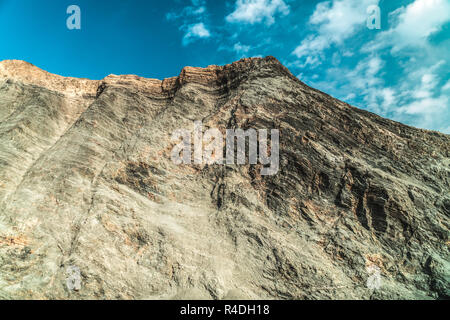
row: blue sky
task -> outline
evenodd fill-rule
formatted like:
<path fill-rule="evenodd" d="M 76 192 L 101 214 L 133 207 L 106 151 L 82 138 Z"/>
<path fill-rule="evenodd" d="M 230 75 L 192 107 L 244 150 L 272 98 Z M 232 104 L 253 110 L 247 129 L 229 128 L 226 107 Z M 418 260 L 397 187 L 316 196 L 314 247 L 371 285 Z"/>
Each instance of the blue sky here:
<path fill-rule="evenodd" d="M 67 76 L 101 79 L 109 74 L 137 74 L 141 76 L 159 79 L 177 75 L 183 66 L 206 66 L 212 64 L 226 64 L 244 57 L 274 55 L 304 82 L 358 107 L 410 125 L 450 133 L 450 68 L 448 58 L 450 54 L 450 0 L 331 0 L 327 1 L 285 0 L 171 0 L 161 1 L 139 0 L 88 0 L 0 0 L 0 59 L 19 59 L 28 61 L 50 72 Z M 81 8 L 81 30 L 70 30 L 66 27 L 67 7 L 73 4 Z M 381 29 L 369 29 L 366 22 L 368 17 L 367 8 L 376 4 L 380 9 Z"/>

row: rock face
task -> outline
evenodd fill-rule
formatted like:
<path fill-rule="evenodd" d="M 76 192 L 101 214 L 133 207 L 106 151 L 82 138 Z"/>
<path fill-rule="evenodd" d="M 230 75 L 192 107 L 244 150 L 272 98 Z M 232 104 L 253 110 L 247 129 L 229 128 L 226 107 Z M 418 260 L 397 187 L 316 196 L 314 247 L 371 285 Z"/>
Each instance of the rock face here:
<path fill-rule="evenodd" d="M 355 108 L 303 84 L 273 57 L 262 59 L 245 59 L 223 67 L 184 68 L 179 76 L 161 81 L 133 76 L 110 76 L 100 81 L 66 78 L 50 74 L 22 61 L 4 61 L 0 63 L 0 299 L 267 299 L 433 299 L 450 297 L 449 229 L 450 215 L 450 136 L 439 133 L 412 128 Z M 170 160 L 172 131 L 182 128 L 192 129 L 193 120 L 202 120 L 205 128 L 276 128 L 280 130 L 280 168 L 276 175 L 260 176 L 259 165 L 176 165 Z"/>

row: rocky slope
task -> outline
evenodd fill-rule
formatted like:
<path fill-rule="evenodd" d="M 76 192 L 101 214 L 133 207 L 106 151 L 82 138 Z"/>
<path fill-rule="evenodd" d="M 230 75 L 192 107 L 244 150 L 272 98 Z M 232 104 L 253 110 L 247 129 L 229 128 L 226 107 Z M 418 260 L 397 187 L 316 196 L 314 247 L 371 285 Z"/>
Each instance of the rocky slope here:
<path fill-rule="evenodd" d="M 273 57 L 262 59 L 245 59 L 223 67 L 184 68 L 179 76 L 161 81 L 133 76 L 110 76 L 100 81 L 66 78 L 50 74 L 22 61 L 0 61 L 0 299 L 202 299 L 370 299 L 450 298 L 449 228 L 450 216 L 450 136 L 439 133 L 412 128 L 355 108 L 303 84 Z M 204 127 L 231 128 L 278 128 L 280 132 L 280 170 L 275 176 L 260 176 L 259 165 L 175 165 L 170 159 L 172 131 L 181 128 L 191 129 L 193 120 L 203 120 Z"/>

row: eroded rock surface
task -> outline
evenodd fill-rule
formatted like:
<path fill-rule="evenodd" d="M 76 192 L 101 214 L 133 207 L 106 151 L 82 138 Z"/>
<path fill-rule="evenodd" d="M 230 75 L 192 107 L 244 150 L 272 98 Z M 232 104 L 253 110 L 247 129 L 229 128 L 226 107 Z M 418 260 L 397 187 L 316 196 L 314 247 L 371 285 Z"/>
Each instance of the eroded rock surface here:
<path fill-rule="evenodd" d="M 133 76 L 110 76 L 100 81 L 66 78 L 50 74 L 22 61 L 0 61 L 0 298 L 7 299 L 302 299 L 393 299 L 450 298 L 449 230 L 450 212 L 450 136 L 409 127 L 352 107 L 302 83 L 273 57 L 262 59 L 245 59 L 223 67 L 184 68 L 179 76 L 161 81 Z M 280 171 L 274 176 L 261 176 L 259 165 L 175 165 L 170 159 L 172 131 L 182 128 L 191 129 L 193 120 L 202 120 L 205 128 L 278 128 L 280 132 Z"/>

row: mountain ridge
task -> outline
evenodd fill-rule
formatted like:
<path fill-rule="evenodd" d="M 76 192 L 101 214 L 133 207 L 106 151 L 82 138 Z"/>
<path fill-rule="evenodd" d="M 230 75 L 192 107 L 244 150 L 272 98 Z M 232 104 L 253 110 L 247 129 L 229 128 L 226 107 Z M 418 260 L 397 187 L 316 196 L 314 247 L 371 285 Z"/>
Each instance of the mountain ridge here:
<path fill-rule="evenodd" d="M 162 79 L 148 78 L 130 74 L 117 75 L 111 74 L 100 80 L 94 80 L 83 78 L 66 77 L 50 73 L 28 62 L 21 60 L 6 60 L 0 61 L 0 76 L 7 79 L 11 79 L 21 81 L 26 83 L 45 86 L 46 84 L 49 89 L 65 92 L 65 86 L 69 87 L 73 85 L 79 90 L 85 89 L 88 93 L 92 93 L 92 87 L 100 86 L 104 83 L 113 84 L 115 83 L 126 82 L 137 85 L 141 83 L 149 83 L 151 87 L 160 85 L 162 88 L 175 85 L 180 82 L 189 81 L 196 81 L 203 82 L 218 80 L 220 71 L 245 72 L 251 67 L 254 62 L 273 63 L 285 68 L 276 58 L 270 56 L 265 58 L 245 58 L 224 66 L 212 65 L 203 68 L 186 66 L 180 71 L 179 75 Z M 52 86 L 54 82 L 63 84 Z M 72 89 L 69 93 L 73 93 Z"/>
<path fill-rule="evenodd" d="M 85 78 L 68 77 L 50 73 L 24 60 L 6 60 L 0 61 L 0 78 L 7 80 L 14 80 L 29 84 L 41 86 L 48 89 L 71 95 L 87 94 L 90 95 L 97 95 L 104 85 L 125 84 L 134 85 L 142 89 L 148 89 L 150 93 L 160 93 L 169 92 L 182 82 L 187 81 L 204 81 L 207 83 L 208 79 L 218 81 L 217 73 L 225 70 L 248 72 L 245 67 L 251 66 L 253 62 L 261 62 L 275 65 L 285 70 L 289 76 L 310 89 L 337 100 L 325 92 L 309 86 L 297 78 L 273 56 L 268 56 L 264 58 L 245 58 L 223 66 L 215 65 L 210 65 L 206 67 L 193 67 L 189 66 L 183 67 L 178 76 L 175 76 L 162 79 L 150 78 L 132 74 L 125 74 L 119 75 L 111 74 L 100 80 L 93 80 Z M 425 132 L 435 132 L 440 134 L 449 135 L 439 131 L 414 127 L 395 120 L 385 118 L 367 110 L 356 107 L 344 102 L 350 107 L 376 116 L 394 123 L 398 123 L 404 126 Z"/>

